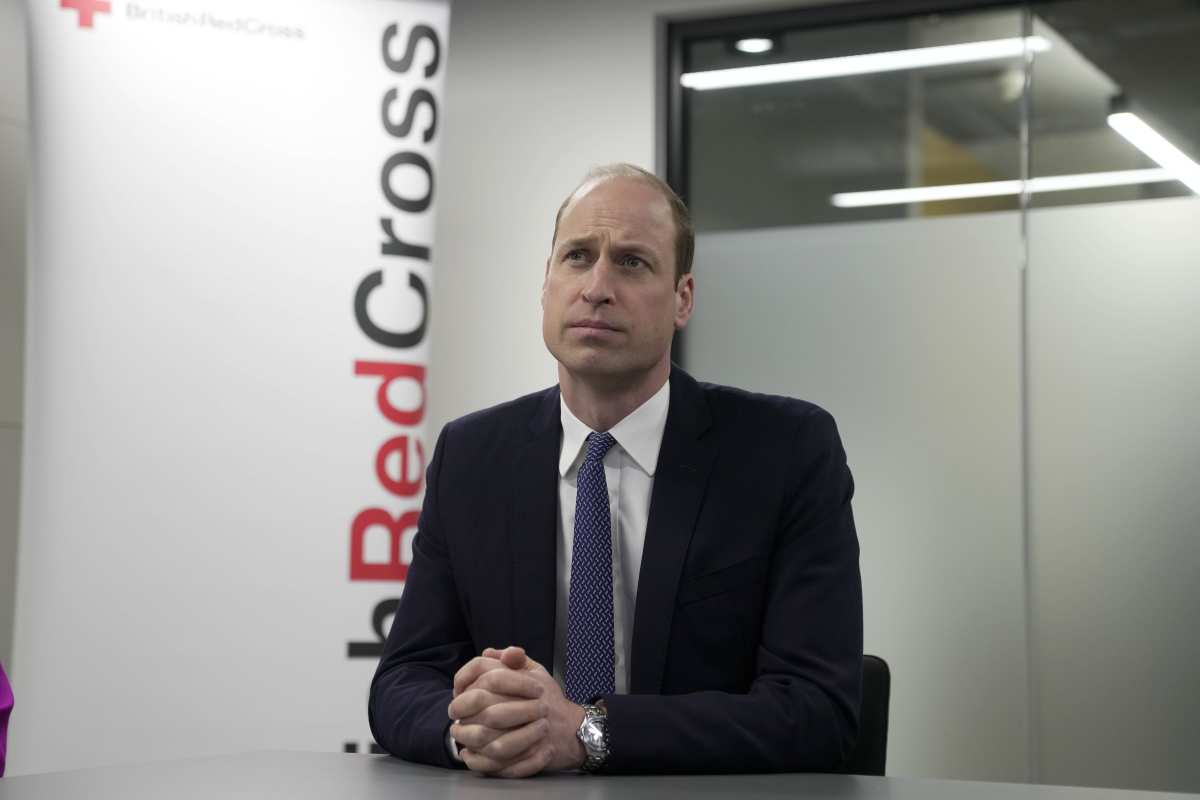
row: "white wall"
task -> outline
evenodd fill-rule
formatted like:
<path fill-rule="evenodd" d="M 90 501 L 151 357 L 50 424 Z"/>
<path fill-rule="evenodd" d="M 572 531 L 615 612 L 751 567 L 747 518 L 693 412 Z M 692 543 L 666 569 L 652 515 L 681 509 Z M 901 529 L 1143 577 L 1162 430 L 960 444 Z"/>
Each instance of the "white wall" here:
<path fill-rule="evenodd" d="M 25 276 L 25 224 L 28 133 L 24 7 L 21 0 L 0 0 L 0 662 L 7 667 L 11 661 L 18 519 L 18 508 L 22 419 Z"/>

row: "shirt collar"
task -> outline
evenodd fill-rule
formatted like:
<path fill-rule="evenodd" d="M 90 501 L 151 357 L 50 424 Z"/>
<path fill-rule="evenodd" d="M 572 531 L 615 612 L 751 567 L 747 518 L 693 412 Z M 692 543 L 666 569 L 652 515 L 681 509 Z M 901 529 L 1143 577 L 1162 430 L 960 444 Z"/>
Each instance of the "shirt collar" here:
<path fill-rule="evenodd" d="M 654 476 L 662 441 L 669 405 L 669 379 L 657 392 L 608 431 L 616 441 L 647 475 Z M 563 435 L 559 464 L 559 477 L 565 477 L 579 458 L 586 438 L 593 431 L 575 416 L 562 398 L 560 392 L 560 413 Z"/>

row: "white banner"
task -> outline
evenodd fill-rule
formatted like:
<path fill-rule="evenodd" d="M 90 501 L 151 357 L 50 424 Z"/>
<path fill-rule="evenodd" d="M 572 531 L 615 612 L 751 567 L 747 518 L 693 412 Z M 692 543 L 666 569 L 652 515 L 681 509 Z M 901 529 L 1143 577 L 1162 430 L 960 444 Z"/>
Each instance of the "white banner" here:
<path fill-rule="evenodd" d="M 434 219 L 449 10 L 445 3 L 366 0 L 30 0 L 32 176 L 26 418 L 9 774 L 266 748 L 367 751 L 367 688 L 404 574 L 431 445 L 424 423 Z"/>

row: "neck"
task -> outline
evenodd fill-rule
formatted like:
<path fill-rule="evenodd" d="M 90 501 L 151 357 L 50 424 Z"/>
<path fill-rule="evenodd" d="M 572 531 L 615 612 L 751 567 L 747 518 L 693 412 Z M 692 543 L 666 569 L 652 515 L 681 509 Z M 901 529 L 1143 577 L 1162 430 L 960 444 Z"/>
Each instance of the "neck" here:
<path fill-rule="evenodd" d="M 564 402 L 573 414 L 593 431 L 604 432 L 609 430 L 653 396 L 667 382 L 670 372 L 669 355 L 665 355 L 661 362 L 631 381 L 627 379 L 597 380 L 595 376 L 587 376 L 571 372 L 560 363 L 558 368 L 560 388 Z"/>

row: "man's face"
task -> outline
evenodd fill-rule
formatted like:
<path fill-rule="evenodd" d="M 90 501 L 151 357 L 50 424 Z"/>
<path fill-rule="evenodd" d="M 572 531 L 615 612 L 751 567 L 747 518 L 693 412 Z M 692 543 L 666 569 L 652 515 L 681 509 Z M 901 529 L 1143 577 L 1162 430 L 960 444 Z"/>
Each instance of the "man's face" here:
<path fill-rule="evenodd" d="M 544 341 L 561 366 L 577 376 L 613 387 L 631 384 L 658 367 L 669 370 L 669 352 L 674 331 L 684 326 L 691 314 L 693 282 L 690 273 L 675 282 L 674 223 L 669 203 L 653 186 L 634 178 L 614 177 L 581 187 L 563 213 L 548 263 L 542 293 Z"/>

